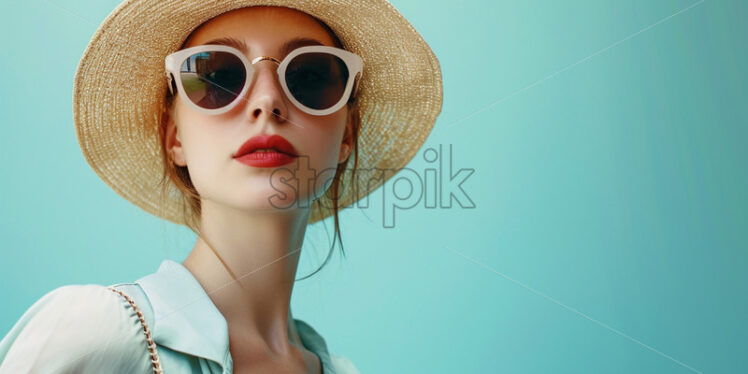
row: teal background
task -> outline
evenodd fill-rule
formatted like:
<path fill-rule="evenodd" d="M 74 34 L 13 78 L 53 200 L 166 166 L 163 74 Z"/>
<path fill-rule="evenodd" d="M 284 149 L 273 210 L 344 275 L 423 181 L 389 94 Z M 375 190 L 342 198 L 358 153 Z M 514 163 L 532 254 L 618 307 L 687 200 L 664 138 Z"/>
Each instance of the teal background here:
<path fill-rule="evenodd" d="M 748 371 L 748 275 L 747 123 L 748 3 L 740 0 L 556 1 L 477 1 L 436 3 L 423 0 L 394 0 L 393 4 L 415 26 L 439 57 L 444 79 L 444 107 L 425 147 L 452 146 L 454 167 L 475 169 L 463 186 L 476 206 L 472 209 L 426 209 L 423 205 L 397 212 L 395 229 L 382 228 L 381 189 L 372 195 L 372 208 L 343 212 L 342 231 L 347 257 L 336 256 L 320 274 L 296 284 L 292 310 L 324 335 L 331 351 L 350 357 L 362 373 L 731 373 Z M 162 259 L 183 260 L 196 240 L 191 232 L 151 216 L 118 196 L 94 174 L 80 153 L 72 122 L 72 83 L 78 60 L 98 25 L 118 3 L 112 0 L 2 2 L 1 57 L 0 216 L 0 334 L 4 335 L 27 308 L 47 291 L 65 284 L 108 284 L 133 280 L 156 270 Z M 307 275 L 323 260 L 331 240 L 324 227 L 309 227 L 299 275 Z M 419 154 L 408 166 L 418 171 L 429 166 Z"/>

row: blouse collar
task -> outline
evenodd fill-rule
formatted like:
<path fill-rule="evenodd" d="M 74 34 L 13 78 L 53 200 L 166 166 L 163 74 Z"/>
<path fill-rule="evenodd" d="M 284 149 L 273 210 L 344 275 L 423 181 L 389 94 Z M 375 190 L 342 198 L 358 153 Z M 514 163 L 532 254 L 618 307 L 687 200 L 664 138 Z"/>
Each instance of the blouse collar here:
<path fill-rule="evenodd" d="M 173 350 L 208 359 L 220 364 L 224 371 L 233 372 L 233 364 L 229 348 L 229 339 L 227 322 L 192 273 L 180 263 L 165 258 L 156 273 L 144 276 L 135 282 L 140 285 L 150 302 L 154 313 L 153 321 L 151 327 L 154 341 Z M 305 347 L 319 356 L 324 374 L 335 374 L 324 339 L 308 324 L 298 319 L 294 319 L 300 337 Z"/>

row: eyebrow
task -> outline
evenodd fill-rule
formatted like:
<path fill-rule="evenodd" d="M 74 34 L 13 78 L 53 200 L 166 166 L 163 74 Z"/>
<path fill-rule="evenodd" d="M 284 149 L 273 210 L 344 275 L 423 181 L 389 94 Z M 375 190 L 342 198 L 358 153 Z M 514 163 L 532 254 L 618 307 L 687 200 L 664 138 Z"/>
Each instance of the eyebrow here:
<path fill-rule="evenodd" d="M 247 53 L 249 49 L 246 44 L 243 40 L 239 40 L 231 37 L 222 37 L 224 38 L 213 39 L 203 44 L 206 45 L 224 45 L 236 48 L 245 53 Z"/>
<path fill-rule="evenodd" d="M 293 50 L 302 46 L 315 45 L 325 45 L 318 40 L 310 38 L 300 37 L 286 41 L 280 48 L 281 54 L 284 56 Z M 231 37 L 224 37 L 222 38 L 214 39 L 203 44 L 214 44 L 230 46 L 240 50 L 245 54 L 249 52 L 249 48 L 243 40 L 239 40 Z"/>
<path fill-rule="evenodd" d="M 286 55 L 293 50 L 302 46 L 315 45 L 323 45 L 323 43 L 315 39 L 301 37 L 299 38 L 291 39 L 283 44 L 280 49 L 282 56 Z"/>

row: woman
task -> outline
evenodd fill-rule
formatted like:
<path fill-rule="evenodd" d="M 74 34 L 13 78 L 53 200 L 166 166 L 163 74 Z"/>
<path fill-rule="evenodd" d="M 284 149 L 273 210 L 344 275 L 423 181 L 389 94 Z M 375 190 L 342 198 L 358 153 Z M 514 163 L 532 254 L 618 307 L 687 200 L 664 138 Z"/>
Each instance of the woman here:
<path fill-rule="evenodd" d="M 182 264 L 165 259 L 157 271 L 134 282 L 111 285 L 68 285 L 51 291 L 32 305 L 0 343 L 0 373 L 147 373 L 358 373 L 347 358 L 329 353 L 324 339 L 308 324 L 291 316 L 290 301 L 306 226 L 333 214 L 338 240 L 340 236 L 337 212 L 382 184 L 391 174 L 377 174 L 385 168 L 402 168 L 423 143 L 441 108 L 441 77 L 438 62 L 425 42 L 387 1 L 297 2 L 222 1 L 215 4 L 168 4 L 158 0 L 136 0 L 123 2 L 98 29 L 79 64 L 74 91 L 75 122 L 81 148 L 91 166 L 116 192 L 152 214 L 189 227 L 198 235 L 194 248 Z"/>

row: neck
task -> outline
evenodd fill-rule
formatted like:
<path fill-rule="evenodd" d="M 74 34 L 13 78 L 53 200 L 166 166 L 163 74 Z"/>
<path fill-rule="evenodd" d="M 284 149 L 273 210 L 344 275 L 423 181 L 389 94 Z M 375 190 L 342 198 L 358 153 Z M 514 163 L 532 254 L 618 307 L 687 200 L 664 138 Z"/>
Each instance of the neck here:
<path fill-rule="evenodd" d="M 280 354 L 289 352 L 291 342 L 301 345 L 290 310 L 290 302 L 304 235 L 310 211 L 305 209 L 239 211 L 204 200 L 201 209 L 200 234 L 192 251 L 182 264 L 195 276 L 226 320 L 229 327 L 230 338 L 238 346 L 260 346 Z"/>

